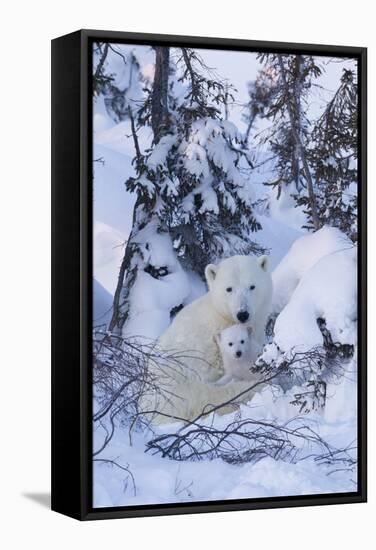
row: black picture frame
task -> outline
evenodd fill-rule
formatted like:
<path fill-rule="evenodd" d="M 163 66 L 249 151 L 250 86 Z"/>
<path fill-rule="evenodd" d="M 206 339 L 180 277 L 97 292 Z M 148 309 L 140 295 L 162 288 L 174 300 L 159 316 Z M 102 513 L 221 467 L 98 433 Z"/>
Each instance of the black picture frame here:
<path fill-rule="evenodd" d="M 366 182 L 367 178 L 367 48 L 323 45 L 271 42 L 89 30 L 81 30 L 52 40 L 52 509 L 77 519 L 86 520 L 270 508 L 366 502 L 367 496 L 367 384 L 366 335 L 367 329 L 366 308 L 367 286 L 366 274 L 367 212 Z M 100 40 L 120 43 L 200 47 L 225 50 L 312 54 L 357 58 L 359 70 L 359 205 L 358 318 L 359 351 L 358 404 L 358 422 L 359 464 L 357 492 L 271 498 L 244 499 L 209 502 L 182 503 L 94 509 L 91 502 L 92 484 L 91 367 L 92 272 L 92 157 L 91 43 Z"/>

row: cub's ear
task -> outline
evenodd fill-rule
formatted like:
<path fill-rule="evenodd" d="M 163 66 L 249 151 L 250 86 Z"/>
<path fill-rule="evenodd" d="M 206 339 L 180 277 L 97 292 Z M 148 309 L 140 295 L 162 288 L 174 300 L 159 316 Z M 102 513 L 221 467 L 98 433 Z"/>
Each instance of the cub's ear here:
<path fill-rule="evenodd" d="M 263 255 L 257 259 L 257 261 L 259 265 L 264 271 L 268 271 L 269 267 L 269 258 L 267 255 Z"/>
<path fill-rule="evenodd" d="M 206 280 L 210 288 L 210 285 L 214 280 L 216 276 L 218 267 L 216 265 L 212 264 L 208 264 L 205 269 L 205 274 Z"/>

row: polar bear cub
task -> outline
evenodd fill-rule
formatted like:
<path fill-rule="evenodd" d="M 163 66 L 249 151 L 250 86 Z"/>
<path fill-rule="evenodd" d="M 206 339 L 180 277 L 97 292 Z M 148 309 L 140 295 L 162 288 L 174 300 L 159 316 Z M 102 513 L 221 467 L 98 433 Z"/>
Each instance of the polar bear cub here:
<path fill-rule="evenodd" d="M 214 336 L 221 353 L 224 375 L 215 383 L 220 385 L 237 380 L 250 380 L 254 379 L 254 374 L 250 372 L 253 357 L 252 340 L 252 327 L 248 326 L 243 326 L 239 324 L 235 324 L 219 332 Z"/>

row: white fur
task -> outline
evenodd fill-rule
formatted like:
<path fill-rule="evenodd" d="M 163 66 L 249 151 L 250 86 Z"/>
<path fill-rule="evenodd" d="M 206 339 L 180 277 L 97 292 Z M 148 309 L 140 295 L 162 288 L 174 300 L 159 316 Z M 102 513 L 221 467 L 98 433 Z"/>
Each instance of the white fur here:
<path fill-rule="evenodd" d="M 218 265 L 208 264 L 205 273 L 209 290 L 204 296 L 196 300 L 180 311 L 158 342 L 158 347 L 165 353 L 179 353 L 179 368 L 167 369 L 161 374 L 155 365 L 150 366 L 154 376 L 160 379 L 160 386 L 168 385 L 170 395 L 168 400 L 162 400 L 154 395 L 149 395 L 142 404 L 143 410 L 161 409 L 165 415 L 170 415 L 191 420 L 201 413 L 209 405 L 217 405 L 228 400 L 249 387 L 249 381 L 236 381 L 222 385 L 215 384 L 223 375 L 222 359 L 215 337 L 220 331 L 240 322 L 238 317 L 239 313 L 248 314 L 248 318 L 241 326 L 252 326 L 253 331 L 251 360 L 254 361 L 260 352 L 264 343 L 266 322 L 270 309 L 272 294 L 272 281 L 268 269 L 268 257 L 234 256 L 224 260 Z M 154 420 L 160 422 L 171 422 L 170 418 L 162 415 Z M 249 400 L 253 395 L 245 394 L 242 400 Z M 228 409 L 222 408 L 219 413 L 228 412 Z"/>
<path fill-rule="evenodd" d="M 252 342 L 252 327 L 235 324 L 225 329 L 217 334 L 216 339 L 221 355 L 224 374 L 216 383 L 221 385 L 233 381 L 241 381 L 245 380 L 250 381 L 255 380 L 255 375 L 250 370 L 254 357 Z"/>

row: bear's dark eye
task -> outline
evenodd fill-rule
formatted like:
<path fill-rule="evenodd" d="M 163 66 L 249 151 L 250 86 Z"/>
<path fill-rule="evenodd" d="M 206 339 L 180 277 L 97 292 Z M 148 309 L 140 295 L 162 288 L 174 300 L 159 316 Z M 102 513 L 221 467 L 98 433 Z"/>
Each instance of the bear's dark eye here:
<path fill-rule="evenodd" d="M 254 290 L 255 289 L 255 285 L 251 285 L 250 288 L 250 290 Z"/>
<path fill-rule="evenodd" d="M 241 340 L 240 343 L 243 344 L 244 344 L 244 340 Z"/>
<path fill-rule="evenodd" d="M 226 290 L 228 292 L 232 292 L 232 287 L 227 287 Z"/>
<path fill-rule="evenodd" d="M 231 343 L 230 341 L 228 345 L 231 347 L 233 345 L 232 341 Z"/>

